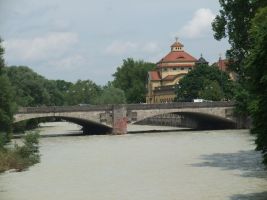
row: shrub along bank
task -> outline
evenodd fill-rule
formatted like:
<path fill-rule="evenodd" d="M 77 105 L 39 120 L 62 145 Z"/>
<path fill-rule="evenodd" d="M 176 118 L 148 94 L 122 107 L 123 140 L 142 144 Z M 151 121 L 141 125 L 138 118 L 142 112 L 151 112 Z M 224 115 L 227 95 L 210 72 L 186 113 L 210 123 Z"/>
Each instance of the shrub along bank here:
<path fill-rule="evenodd" d="M 39 162 L 40 161 L 39 146 L 39 134 L 35 132 L 31 132 L 31 133 L 26 134 L 23 139 L 23 145 L 20 145 L 16 144 L 12 147 L 5 145 L 4 137 L 0 137 L 0 173 L 8 170 L 13 169 L 16 171 L 21 171 L 26 169 L 30 166 Z"/>

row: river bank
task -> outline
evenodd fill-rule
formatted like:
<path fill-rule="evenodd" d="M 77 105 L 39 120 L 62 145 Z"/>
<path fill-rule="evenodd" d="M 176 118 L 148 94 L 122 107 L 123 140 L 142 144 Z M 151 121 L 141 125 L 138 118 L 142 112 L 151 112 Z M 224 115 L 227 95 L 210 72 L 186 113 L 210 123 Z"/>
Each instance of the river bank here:
<path fill-rule="evenodd" d="M 39 162 L 40 158 L 39 151 L 38 143 L 39 145 L 39 134 L 32 132 L 33 133 L 28 133 L 25 135 L 23 135 L 23 140 L 21 141 L 24 145 L 19 145 L 16 143 L 14 144 L 4 145 L 0 147 L 0 173 L 2 173 L 9 170 L 16 171 L 20 171 L 24 170 L 33 165 Z"/>

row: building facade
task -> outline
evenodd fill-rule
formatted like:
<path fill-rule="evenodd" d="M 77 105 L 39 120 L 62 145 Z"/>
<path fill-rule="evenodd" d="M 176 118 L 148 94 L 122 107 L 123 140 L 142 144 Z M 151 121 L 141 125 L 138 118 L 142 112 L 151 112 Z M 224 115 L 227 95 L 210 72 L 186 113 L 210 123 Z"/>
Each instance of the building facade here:
<path fill-rule="evenodd" d="M 156 70 L 148 72 L 147 90 L 146 103 L 160 103 L 173 102 L 176 96 L 175 93 L 175 86 L 179 83 L 180 79 L 186 75 L 190 71 L 196 67 L 196 62 L 199 61 L 188 53 L 183 49 L 184 45 L 177 41 L 171 45 L 171 51 L 157 63 Z"/>

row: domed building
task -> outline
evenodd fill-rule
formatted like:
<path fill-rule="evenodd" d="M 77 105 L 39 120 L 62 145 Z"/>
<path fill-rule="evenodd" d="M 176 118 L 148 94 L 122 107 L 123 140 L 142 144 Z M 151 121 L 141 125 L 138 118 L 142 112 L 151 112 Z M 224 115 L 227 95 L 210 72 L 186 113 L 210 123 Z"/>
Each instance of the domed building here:
<path fill-rule="evenodd" d="M 188 72 L 196 67 L 196 61 L 202 61 L 203 63 L 203 59 L 201 55 L 201 60 L 198 60 L 188 53 L 183 49 L 184 45 L 182 44 L 176 40 L 171 46 L 171 51 L 157 63 L 156 70 L 148 72 L 148 77 L 147 86 L 148 92 L 146 98 L 146 103 L 158 103 L 173 102 L 176 96 L 175 93 L 175 85 L 177 85 L 182 77 L 184 77 Z"/>

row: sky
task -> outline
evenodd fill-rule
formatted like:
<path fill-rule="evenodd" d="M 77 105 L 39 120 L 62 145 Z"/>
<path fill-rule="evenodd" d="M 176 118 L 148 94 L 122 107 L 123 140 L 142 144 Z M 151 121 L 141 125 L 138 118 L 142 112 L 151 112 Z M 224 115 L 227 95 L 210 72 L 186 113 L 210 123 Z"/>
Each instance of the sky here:
<path fill-rule="evenodd" d="M 112 74 L 116 72 L 117 67 L 121 66 L 124 59 L 131 58 L 156 63 L 170 51 L 170 46 L 175 40 L 176 36 L 184 46 L 184 50 L 196 58 L 202 54 L 205 59 L 211 63 L 217 61 L 220 55 L 224 55 L 229 46 L 227 40 L 217 41 L 213 38 L 211 23 L 217 14 L 220 8 L 217 0 L 188 0 L 184 1 L 178 0 L 74 0 L 0 0 L 0 36 L 3 40 L 2 44 L 5 49 L 5 61 L 8 66 L 14 65 L 27 66 L 48 79 L 59 79 L 74 82 L 78 80 L 91 80 L 100 85 L 104 85 L 109 81 L 113 80 Z"/>

